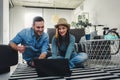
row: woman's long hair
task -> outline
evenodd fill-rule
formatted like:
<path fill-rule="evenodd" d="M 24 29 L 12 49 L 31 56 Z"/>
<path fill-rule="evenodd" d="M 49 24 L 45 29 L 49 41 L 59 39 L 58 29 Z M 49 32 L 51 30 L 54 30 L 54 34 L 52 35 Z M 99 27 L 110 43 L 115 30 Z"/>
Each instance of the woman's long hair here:
<path fill-rule="evenodd" d="M 56 31 L 57 35 L 56 38 L 56 43 L 58 47 L 58 50 L 61 45 L 63 41 L 62 38 L 62 37 L 58 31 L 58 27 Z M 67 47 L 68 47 L 70 40 L 70 33 L 69 32 L 70 30 L 67 26 L 67 32 L 65 36 L 65 43 Z"/>

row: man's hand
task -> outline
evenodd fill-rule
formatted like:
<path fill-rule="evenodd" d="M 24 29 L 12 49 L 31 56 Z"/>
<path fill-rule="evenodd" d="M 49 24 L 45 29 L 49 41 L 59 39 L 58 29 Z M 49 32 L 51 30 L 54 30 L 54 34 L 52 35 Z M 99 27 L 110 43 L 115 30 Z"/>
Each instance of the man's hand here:
<path fill-rule="evenodd" d="M 41 53 L 39 57 L 39 59 L 43 59 L 46 58 L 46 53 Z"/>
<path fill-rule="evenodd" d="M 16 46 L 16 49 L 21 53 L 23 53 L 25 50 L 25 46 L 21 45 L 22 46 Z"/>
<path fill-rule="evenodd" d="M 19 46 L 13 42 L 10 42 L 9 45 L 15 50 L 20 51 L 18 52 L 23 53 L 24 52 L 26 47 L 23 45 Z"/>

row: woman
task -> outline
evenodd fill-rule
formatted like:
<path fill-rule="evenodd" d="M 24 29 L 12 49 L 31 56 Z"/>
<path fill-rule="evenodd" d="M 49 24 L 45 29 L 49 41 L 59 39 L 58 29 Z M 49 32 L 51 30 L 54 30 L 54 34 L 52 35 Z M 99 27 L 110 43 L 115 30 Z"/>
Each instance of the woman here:
<path fill-rule="evenodd" d="M 66 19 L 65 18 L 61 18 L 57 21 L 59 22 L 55 25 L 56 31 L 56 33 L 52 40 L 52 58 L 65 58 L 69 59 L 69 64 L 70 68 L 72 68 L 76 67 L 76 64 L 79 64 L 84 62 L 88 57 L 86 53 L 76 53 L 74 49 L 75 39 L 75 37 L 69 33 L 70 28 L 70 24 L 68 24 Z"/>

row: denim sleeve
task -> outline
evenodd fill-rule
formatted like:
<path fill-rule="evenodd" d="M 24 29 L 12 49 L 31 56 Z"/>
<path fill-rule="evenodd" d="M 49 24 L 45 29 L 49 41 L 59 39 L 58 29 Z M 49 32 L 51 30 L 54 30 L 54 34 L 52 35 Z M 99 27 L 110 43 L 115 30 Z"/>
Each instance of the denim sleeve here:
<path fill-rule="evenodd" d="M 13 43 L 20 44 L 22 42 L 24 34 L 25 34 L 25 30 L 20 31 L 12 40 L 9 41 L 11 42 L 15 42 Z"/>
<path fill-rule="evenodd" d="M 47 55 L 47 51 L 49 47 L 49 36 L 47 34 L 46 36 L 43 43 L 42 50 L 41 48 L 41 53 L 46 53 Z"/>
<path fill-rule="evenodd" d="M 53 37 L 52 42 L 52 58 L 56 58 L 57 56 L 57 48 L 56 41 L 55 37 Z"/>
<path fill-rule="evenodd" d="M 72 53 L 74 50 L 75 38 L 74 36 L 70 36 L 70 42 L 67 49 L 65 57 L 66 58 L 70 59 L 70 57 Z"/>

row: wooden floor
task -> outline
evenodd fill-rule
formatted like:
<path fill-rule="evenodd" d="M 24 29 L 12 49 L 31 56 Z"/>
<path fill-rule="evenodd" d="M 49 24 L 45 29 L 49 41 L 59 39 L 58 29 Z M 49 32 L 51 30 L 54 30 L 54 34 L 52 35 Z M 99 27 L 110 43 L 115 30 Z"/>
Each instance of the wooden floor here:
<path fill-rule="evenodd" d="M 120 68 L 106 68 L 102 69 L 98 68 L 84 68 L 86 69 L 79 68 L 71 69 L 72 73 L 73 74 L 69 77 L 53 77 L 55 76 L 51 77 L 38 77 L 38 76 L 34 68 L 29 67 L 25 64 L 18 64 L 18 65 L 16 69 L 12 74 L 9 79 L 10 80 L 15 79 L 13 80 L 17 79 L 32 80 L 39 80 L 37 79 L 42 80 L 97 80 L 95 79 L 100 80 L 104 80 L 102 79 L 107 80 L 120 80 Z"/>

